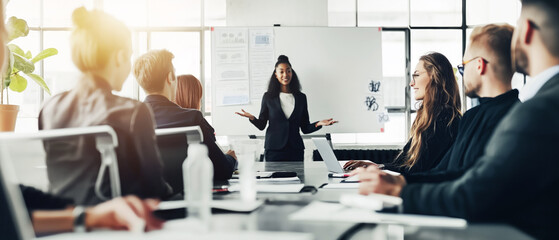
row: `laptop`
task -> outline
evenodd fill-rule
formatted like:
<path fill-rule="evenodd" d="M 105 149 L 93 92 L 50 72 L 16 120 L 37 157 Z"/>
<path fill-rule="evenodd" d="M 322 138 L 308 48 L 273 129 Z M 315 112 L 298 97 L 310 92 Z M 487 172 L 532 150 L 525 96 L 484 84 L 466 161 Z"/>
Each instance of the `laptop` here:
<path fill-rule="evenodd" d="M 312 138 L 313 141 L 319 153 L 324 161 L 329 172 L 336 173 L 343 173 L 348 172 L 343 169 L 343 167 L 348 161 L 339 161 L 336 157 L 327 139 L 323 138 Z M 359 161 L 364 161 L 371 162 L 370 160 L 356 160 Z"/>

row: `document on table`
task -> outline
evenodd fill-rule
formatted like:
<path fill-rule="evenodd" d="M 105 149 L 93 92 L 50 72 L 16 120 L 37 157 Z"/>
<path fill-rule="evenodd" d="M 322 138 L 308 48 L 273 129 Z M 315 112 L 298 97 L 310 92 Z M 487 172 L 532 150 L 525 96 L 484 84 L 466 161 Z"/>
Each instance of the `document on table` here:
<path fill-rule="evenodd" d="M 305 184 L 256 184 L 258 185 L 255 185 L 257 193 L 298 193 L 303 189 L 304 185 Z M 239 191 L 240 191 L 240 184 L 230 185 L 229 190 L 230 192 Z"/>
<path fill-rule="evenodd" d="M 207 233 L 196 233 L 196 229 L 192 229 L 192 227 L 185 227 L 185 220 L 174 220 L 166 222 L 163 229 L 138 234 L 125 231 L 116 231 L 106 230 L 81 233 L 66 233 L 37 238 L 43 240 L 96 240 L 100 239 L 107 240 L 159 240 L 163 239 L 170 240 L 175 240 L 193 239 L 200 240 L 229 239 L 234 240 L 238 239 L 247 240 L 259 240 L 263 239 L 274 240 L 282 240 L 286 239 L 295 240 L 310 240 L 314 239 L 313 235 L 309 233 L 283 232 L 247 231 L 211 231 Z"/>
<path fill-rule="evenodd" d="M 298 211 L 289 216 L 289 220 L 300 221 L 317 221 L 338 222 L 363 223 L 399 224 L 400 225 L 424 227 L 462 228 L 466 228 L 467 224 L 465 219 L 447 217 L 422 215 L 404 214 L 380 213 L 373 211 L 368 211 L 361 208 L 354 208 L 335 203 L 327 203 L 315 201 Z"/>
<path fill-rule="evenodd" d="M 300 179 L 297 177 L 287 177 L 283 178 L 264 178 L 256 179 L 257 184 L 297 184 L 301 183 Z M 229 183 L 239 183 L 239 179 L 231 179 L 230 178 Z"/>
<path fill-rule="evenodd" d="M 261 206 L 264 202 L 260 200 L 249 202 L 247 202 L 235 199 L 230 200 L 211 200 L 210 206 L 215 209 L 220 209 L 237 212 L 250 212 L 256 209 Z M 180 208 L 188 208 L 188 202 L 181 200 L 176 200 L 174 201 L 166 201 L 160 202 L 157 209 L 160 210 L 166 210 Z"/>
<path fill-rule="evenodd" d="M 328 184 L 323 186 L 322 189 L 358 189 L 359 187 L 359 183 L 330 183 Z"/>

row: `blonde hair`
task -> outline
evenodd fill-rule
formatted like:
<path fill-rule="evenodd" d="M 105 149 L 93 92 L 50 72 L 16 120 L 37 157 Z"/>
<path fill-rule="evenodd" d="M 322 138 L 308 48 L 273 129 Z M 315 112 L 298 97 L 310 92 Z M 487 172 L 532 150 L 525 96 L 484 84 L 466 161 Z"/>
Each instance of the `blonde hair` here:
<path fill-rule="evenodd" d="M 135 61 L 134 66 L 134 75 L 138 82 L 141 87 L 148 93 L 150 93 L 162 91 L 165 85 L 165 80 L 170 72 L 174 73 L 174 68 L 172 62 L 174 55 L 167 50 L 163 49 L 161 50 L 151 50 L 141 56 Z"/>
<path fill-rule="evenodd" d="M 201 106 L 201 101 L 203 93 L 202 85 L 198 79 L 192 75 L 181 75 L 177 77 L 177 89 L 174 103 L 175 102 L 178 105 L 183 108 L 190 108 L 200 110 Z"/>
<path fill-rule="evenodd" d="M 131 50 L 131 32 L 124 24 L 112 16 L 99 10 L 94 10 L 88 11 L 83 6 L 74 10 L 72 17 L 74 28 L 71 34 L 70 41 L 72 56 L 72 60 L 77 67 L 83 72 L 88 72 L 100 70 L 105 68 L 111 56 L 115 53 L 121 50 Z"/>
<path fill-rule="evenodd" d="M 473 29 L 470 38 L 471 46 L 478 46 L 494 56 L 488 60 L 486 56 L 481 56 L 493 63 L 489 65 L 495 72 L 496 74 L 510 82 L 514 73 L 512 65 L 511 54 L 511 44 L 514 27 L 508 24 L 490 24 L 483 26 L 479 26 Z"/>

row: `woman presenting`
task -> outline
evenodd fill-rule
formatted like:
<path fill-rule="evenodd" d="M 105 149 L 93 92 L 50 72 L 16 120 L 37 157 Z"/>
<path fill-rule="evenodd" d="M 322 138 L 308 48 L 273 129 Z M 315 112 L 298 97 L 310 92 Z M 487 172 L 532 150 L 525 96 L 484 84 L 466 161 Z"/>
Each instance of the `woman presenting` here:
<path fill-rule="evenodd" d="M 305 134 L 311 133 L 317 131 L 323 126 L 328 126 L 337 123 L 332 118 L 312 123 L 309 122 L 309 118 L 306 95 L 301 92 L 301 86 L 298 78 L 289 61 L 288 56 L 280 55 L 275 65 L 275 68 L 270 80 L 267 92 L 263 96 L 260 114 L 258 118 L 242 109 L 242 113 L 236 112 L 238 115 L 249 118 L 250 122 L 255 125 L 259 130 L 265 130 L 268 120 L 270 124 L 266 132 L 265 143 L 265 156 L 267 161 L 302 161 L 304 157 L 304 145 L 301 137 L 299 133 L 299 128 Z"/>

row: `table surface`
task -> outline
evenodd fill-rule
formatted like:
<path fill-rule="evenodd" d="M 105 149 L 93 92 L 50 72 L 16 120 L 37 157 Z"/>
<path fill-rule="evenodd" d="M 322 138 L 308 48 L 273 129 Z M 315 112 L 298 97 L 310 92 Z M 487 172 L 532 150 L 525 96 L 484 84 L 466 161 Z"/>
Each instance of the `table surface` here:
<path fill-rule="evenodd" d="M 370 224 L 335 223 L 327 222 L 296 222 L 287 220 L 290 214 L 300 209 L 313 200 L 326 201 L 336 201 L 342 193 L 355 193 L 356 189 L 318 189 L 324 183 L 341 181 L 337 179 L 328 179 L 327 170 L 322 162 L 310 164 L 313 166 L 307 166 L 302 162 L 267 162 L 265 163 L 257 163 L 265 166 L 258 166 L 261 170 L 270 171 L 296 171 L 303 184 L 315 186 L 318 190 L 315 194 L 308 193 L 294 194 L 258 194 L 257 198 L 267 200 L 263 206 L 250 214 L 230 213 L 224 213 L 214 214 L 212 226 L 218 229 L 225 229 L 300 232 L 312 233 L 316 239 L 403 239 L 460 239 L 532 239 L 531 237 L 511 226 L 502 224 L 469 224 L 466 229 L 433 228 L 413 227 L 405 227 Z M 215 198 L 239 198 L 238 192 L 227 195 L 223 195 Z"/>

